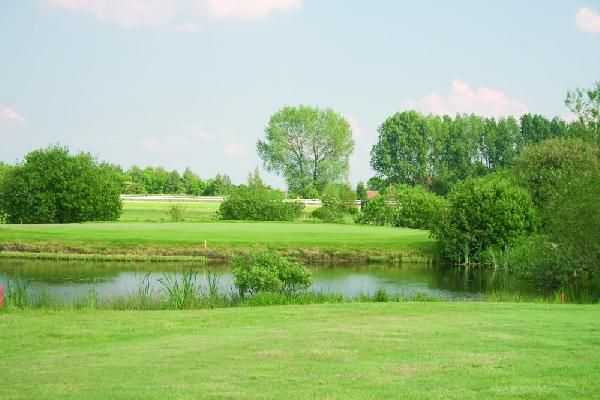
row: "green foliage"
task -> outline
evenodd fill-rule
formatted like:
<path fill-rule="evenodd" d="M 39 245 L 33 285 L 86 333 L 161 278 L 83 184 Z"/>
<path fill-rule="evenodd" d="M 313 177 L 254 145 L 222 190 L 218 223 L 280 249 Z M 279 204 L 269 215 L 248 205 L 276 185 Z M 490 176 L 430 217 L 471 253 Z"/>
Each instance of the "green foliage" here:
<path fill-rule="evenodd" d="M 421 187 L 398 186 L 395 191 L 395 208 L 390 222 L 392 226 L 422 229 L 431 229 L 441 214 L 446 205 L 445 199 Z"/>
<path fill-rule="evenodd" d="M 0 188 L 2 188 L 5 177 L 8 176 L 12 168 L 10 165 L 0 162 Z M 7 216 L 2 207 L 3 207 L 3 203 L 1 197 L 0 200 L 0 224 L 5 223 L 7 218 Z"/>
<path fill-rule="evenodd" d="M 356 198 L 354 193 L 348 185 L 340 184 L 328 184 L 324 190 L 321 200 L 323 206 L 312 212 L 312 217 L 326 222 L 337 223 L 344 221 L 345 216 L 356 214 L 357 210 L 354 203 Z"/>
<path fill-rule="evenodd" d="M 494 248 L 502 251 L 508 249 L 518 238 L 528 235 L 536 229 L 536 216 L 533 204 L 527 191 L 521 188 L 508 178 L 497 175 L 491 175 L 484 178 L 473 178 L 459 184 L 453 189 L 448 198 L 449 204 L 433 228 L 433 236 L 439 240 L 443 256 L 455 263 L 463 263 L 467 264 L 472 261 L 480 261 L 481 254 L 487 249 Z"/>
<path fill-rule="evenodd" d="M 378 142 L 371 151 L 371 165 L 378 174 L 392 183 L 404 183 L 412 185 L 424 182 L 429 174 L 428 165 L 429 133 L 426 118 L 414 111 L 395 114 L 384 122 L 379 128 L 379 138 Z"/>
<path fill-rule="evenodd" d="M 189 308 L 194 305 L 199 293 L 200 287 L 198 281 L 198 273 L 192 270 L 183 273 L 179 278 L 170 274 L 166 274 L 158 280 L 162 287 L 167 294 L 168 302 L 171 308 L 180 309 Z"/>
<path fill-rule="evenodd" d="M 118 219 L 122 208 L 120 197 L 122 186 L 121 171 L 115 167 L 108 164 L 96 162 L 89 154 L 82 153 L 72 156 L 66 148 L 58 147 L 51 147 L 47 149 L 33 151 L 26 156 L 24 163 L 12 168 L 3 180 L 0 189 L 0 199 L 7 221 L 11 223 L 68 223 L 90 221 L 112 221 Z"/>
<path fill-rule="evenodd" d="M 202 195 L 209 196 L 226 196 L 230 194 L 235 188 L 230 179 L 229 176 L 225 175 L 217 174 L 214 179 L 209 179 L 206 183 L 206 187 Z"/>
<path fill-rule="evenodd" d="M 388 204 L 387 195 L 380 195 L 368 201 L 362 206 L 360 214 L 356 217 L 356 222 L 360 224 L 377 225 L 379 226 L 390 225 L 393 218 L 394 207 Z"/>
<path fill-rule="evenodd" d="M 388 188 L 385 194 L 367 202 L 364 206 L 360 215 L 357 219 L 358 223 L 374 225 L 389 225 L 397 227 L 403 227 L 419 229 L 431 229 L 447 205 L 444 199 L 420 186 L 414 187 L 404 185 Z"/>
<path fill-rule="evenodd" d="M 198 196 L 220 196 L 228 194 L 233 186 L 230 179 L 227 175 L 223 175 L 217 174 L 215 178 L 204 181 L 187 167 L 181 176 L 177 170 L 168 171 L 162 167 L 147 167 L 143 169 L 134 166 L 124 174 L 124 186 L 123 193 L 128 194 L 184 194 Z"/>
<path fill-rule="evenodd" d="M 368 198 L 367 189 L 364 183 L 361 181 L 362 182 L 358 182 L 356 189 L 356 199 L 360 200 L 362 202 L 366 201 Z"/>
<path fill-rule="evenodd" d="M 378 183 L 373 185 L 378 191 L 392 184 L 425 185 L 433 192 L 444 195 L 449 191 L 454 184 L 468 178 L 482 176 L 512 165 L 513 161 L 523 146 L 550 138 L 572 136 L 574 131 L 568 124 L 557 118 L 549 120 L 542 116 L 526 114 L 518 121 L 512 117 L 496 119 L 470 115 L 444 116 L 422 115 L 413 111 L 394 114 L 379 127 L 379 138 L 371 152 L 371 164 L 379 179 Z"/>
<path fill-rule="evenodd" d="M 583 132 L 582 136 L 590 138 L 600 144 L 600 80 L 590 89 L 577 89 L 568 93 L 565 102 L 567 106 L 578 118 L 578 127 Z"/>
<path fill-rule="evenodd" d="M 311 274 L 305 267 L 298 263 L 270 252 L 263 252 L 245 256 L 236 257 L 233 261 L 232 271 L 235 285 L 239 289 L 240 296 L 253 295 L 263 292 L 277 292 L 291 294 L 307 289 L 312 284 Z"/>
<path fill-rule="evenodd" d="M 315 189 L 320 193 L 328 183 L 341 181 L 346 177 L 349 167 L 349 157 L 354 147 L 350 125 L 341 115 L 331 110 L 322 110 L 318 108 L 305 106 L 285 107 L 272 116 L 265 130 L 266 136 L 264 140 L 257 143 L 257 150 L 267 169 L 278 173 L 286 179 L 290 192 L 303 197 L 313 197 L 309 191 Z"/>
<path fill-rule="evenodd" d="M 600 282 L 600 210 L 600 169 L 589 163 L 587 168 L 583 166 L 576 174 L 555 174 L 553 184 L 558 188 L 544 206 L 545 223 L 544 227 L 545 235 L 532 238 L 511 251 L 509 263 L 511 267 L 532 280 L 541 288 L 569 288 L 577 291 L 594 286 L 594 282 Z M 565 153 L 573 149 L 565 148 Z"/>
<path fill-rule="evenodd" d="M 283 194 L 281 192 L 263 187 L 241 185 L 241 186 L 233 190 L 229 196 L 222 202 L 219 208 L 219 215 L 221 219 L 228 220 L 278 221 L 292 221 L 299 218 L 304 208 L 304 204 L 291 201 L 285 201 Z"/>
<path fill-rule="evenodd" d="M 169 208 L 168 212 L 171 220 L 171 222 L 183 222 L 185 219 L 185 207 L 180 204 L 174 204 L 169 207 Z"/>
<path fill-rule="evenodd" d="M 536 206 L 544 211 L 548 205 L 558 196 L 564 196 L 573 188 L 576 178 L 589 176 L 600 169 L 600 149 L 596 146 L 581 139 L 552 139 L 539 144 L 528 146 L 516 160 L 514 171 L 522 185 L 528 189 Z M 548 213 L 544 212 L 544 219 Z"/>

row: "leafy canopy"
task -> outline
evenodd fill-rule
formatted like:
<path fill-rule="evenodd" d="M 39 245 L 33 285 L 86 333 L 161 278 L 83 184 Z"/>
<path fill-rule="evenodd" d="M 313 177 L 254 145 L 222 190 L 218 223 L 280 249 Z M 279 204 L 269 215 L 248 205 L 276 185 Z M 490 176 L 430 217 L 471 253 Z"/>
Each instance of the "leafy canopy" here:
<path fill-rule="evenodd" d="M 56 146 L 34 151 L 26 155 L 24 163 L 10 169 L 1 183 L 0 192 L 1 207 L 8 223 L 69 223 L 89 221 L 113 221 L 119 218 L 121 211 L 120 195 L 123 184 L 121 170 L 106 163 L 98 163 L 90 154 L 82 153 L 75 155 L 70 154 L 67 148 Z"/>
<path fill-rule="evenodd" d="M 341 181 L 345 179 L 349 168 L 349 157 L 354 147 L 350 125 L 341 115 L 329 109 L 323 110 L 314 107 L 304 106 L 285 107 L 272 116 L 265 130 L 266 137 L 257 144 L 258 153 L 268 170 L 276 172 L 286 179 L 290 192 L 304 197 L 313 196 L 315 191 L 321 192 L 328 183 Z"/>

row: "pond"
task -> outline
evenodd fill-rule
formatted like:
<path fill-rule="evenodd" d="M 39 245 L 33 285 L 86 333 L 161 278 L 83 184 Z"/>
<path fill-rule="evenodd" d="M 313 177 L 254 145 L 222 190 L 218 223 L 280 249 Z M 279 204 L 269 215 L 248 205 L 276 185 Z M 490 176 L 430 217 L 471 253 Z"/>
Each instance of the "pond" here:
<path fill-rule="evenodd" d="M 229 293 L 235 290 L 230 269 L 226 266 L 153 263 L 113 263 L 67 262 L 28 260 L 0 260 L 0 284 L 6 285 L 8 281 L 26 282 L 29 292 L 33 295 L 47 295 L 60 302 L 69 303 L 84 297 L 94 290 L 98 299 L 108 300 L 133 294 L 146 281 L 155 292 L 161 289 L 160 280 L 166 278 L 181 278 L 182 274 L 192 269 L 198 272 L 198 279 L 201 287 L 207 287 L 207 271 L 216 276 L 219 289 L 222 293 Z M 351 265 L 319 267 L 310 267 L 314 281 L 309 290 L 316 292 L 339 294 L 351 299 L 364 294 L 373 295 L 378 289 L 384 289 L 389 295 L 412 298 L 418 295 L 447 300 L 475 300 L 492 291 L 506 291 L 518 293 L 532 293 L 531 289 L 508 274 L 491 271 L 472 270 L 468 271 L 417 264 L 398 266 L 378 265 L 372 266 Z"/>

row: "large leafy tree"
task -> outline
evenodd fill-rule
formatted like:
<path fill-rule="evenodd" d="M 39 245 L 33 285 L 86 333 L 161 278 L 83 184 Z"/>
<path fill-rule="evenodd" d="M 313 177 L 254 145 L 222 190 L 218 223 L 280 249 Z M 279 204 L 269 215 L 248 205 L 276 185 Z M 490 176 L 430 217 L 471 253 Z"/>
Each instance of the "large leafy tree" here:
<path fill-rule="evenodd" d="M 378 175 L 383 178 L 389 183 L 402 183 L 412 185 L 425 182 L 429 174 L 429 153 L 432 139 L 427 124 L 427 118 L 412 110 L 407 112 L 397 113 L 387 119 L 378 129 L 379 135 L 378 141 L 373 147 L 371 153 L 371 165 Z"/>
<path fill-rule="evenodd" d="M 64 147 L 51 147 L 43 150 L 37 150 L 27 154 L 23 163 L 12 168 L 3 180 L 0 189 L 0 201 L 8 223 L 63 223 L 93 221 L 109 221 L 118 219 L 121 211 L 120 193 L 123 185 L 122 173 L 118 168 L 108 164 L 98 162 L 86 153 L 73 155 Z"/>
<path fill-rule="evenodd" d="M 329 109 L 323 110 L 318 108 L 306 106 L 285 107 L 272 116 L 265 130 L 266 137 L 257 144 L 258 153 L 269 171 L 274 171 L 286 179 L 289 190 L 293 193 L 304 196 L 310 194 L 316 190 L 320 192 L 328 183 L 341 181 L 346 178 L 349 167 L 349 157 L 354 147 L 350 125 L 341 115 Z"/>

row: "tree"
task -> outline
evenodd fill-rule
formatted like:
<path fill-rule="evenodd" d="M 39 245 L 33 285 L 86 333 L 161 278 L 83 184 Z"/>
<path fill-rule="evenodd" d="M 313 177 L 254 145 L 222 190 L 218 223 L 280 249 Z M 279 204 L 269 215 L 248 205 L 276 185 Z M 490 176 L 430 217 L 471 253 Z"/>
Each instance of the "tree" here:
<path fill-rule="evenodd" d="M 411 185 L 425 182 L 429 175 L 428 162 L 428 157 L 430 145 L 430 137 L 426 118 L 414 111 L 409 111 L 395 114 L 384 122 L 378 129 L 379 135 L 378 141 L 371 150 L 371 165 L 380 177 L 392 184 L 401 183 Z"/>
<path fill-rule="evenodd" d="M 367 201 L 368 197 L 367 190 L 365 185 L 362 181 L 358 182 L 358 183 L 356 187 L 356 198 L 362 202 Z"/>
<path fill-rule="evenodd" d="M 569 195 L 561 192 L 572 190 L 576 178 L 593 173 L 600 170 L 600 149 L 596 146 L 581 139 L 563 139 L 557 138 L 526 147 L 516 160 L 514 170 L 522 185 L 528 189 L 536 206 L 542 210 L 559 195 Z M 563 184 L 572 181 L 571 185 Z"/>
<path fill-rule="evenodd" d="M 183 188 L 186 194 L 198 196 L 202 195 L 207 185 L 195 174 L 188 168 L 186 168 L 182 176 L 182 180 Z"/>
<path fill-rule="evenodd" d="M 458 184 L 453 188 L 448 197 L 448 206 L 437 220 L 433 227 L 433 236 L 439 241 L 443 256 L 453 262 L 467 264 L 471 261 L 479 261 L 483 252 L 489 249 L 506 250 L 521 237 L 531 233 L 537 228 L 537 220 L 533 203 L 527 191 L 521 188 L 510 179 L 498 174 L 492 174 L 482 178 L 471 178 Z"/>
<path fill-rule="evenodd" d="M 256 189 L 271 189 L 263 182 L 262 177 L 261 178 L 260 173 L 258 166 L 253 172 L 248 175 L 247 183 L 248 187 Z"/>
<path fill-rule="evenodd" d="M 225 175 L 217 174 L 214 179 L 209 179 L 206 185 L 205 191 L 202 193 L 206 196 L 223 196 L 228 194 L 233 190 L 233 185 L 229 176 Z"/>
<path fill-rule="evenodd" d="M 576 115 L 580 124 L 587 129 L 589 133 L 595 140 L 600 141 L 600 80 L 590 89 L 578 89 L 568 92 L 565 102 L 566 106 Z"/>
<path fill-rule="evenodd" d="M 266 138 L 257 143 L 258 154 L 263 161 L 267 170 L 276 172 L 285 178 L 290 192 L 303 196 L 314 189 L 321 192 L 327 183 L 345 181 L 349 167 L 349 157 L 354 147 L 350 125 L 341 115 L 329 109 L 323 110 L 314 107 L 304 106 L 285 107 L 272 116 L 265 130 Z"/>
<path fill-rule="evenodd" d="M 178 194 L 184 191 L 183 183 L 178 171 L 174 170 L 169 172 L 166 180 L 164 189 L 164 193 L 171 194 Z"/>
<path fill-rule="evenodd" d="M 105 163 L 99 163 L 86 153 L 71 155 L 67 148 L 55 146 L 47 149 L 34 151 L 26 155 L 24 163 L 14 167 L 2 183 L 0 190 L 0 200 L 8 223 L 66 223 L 90 221 L 110 221 L 119 219 L 121 211 L 120 193 L 123 187 L 122 173 L 119 168 Z"/>

